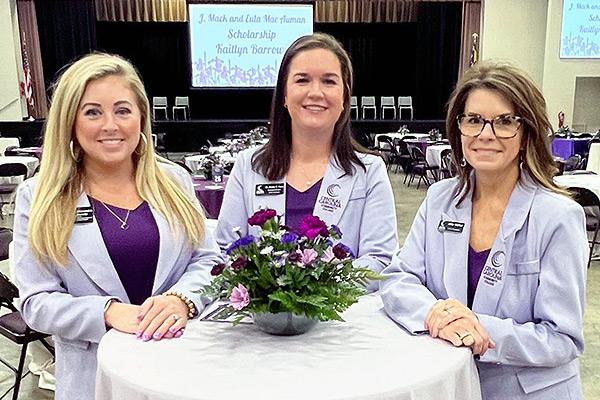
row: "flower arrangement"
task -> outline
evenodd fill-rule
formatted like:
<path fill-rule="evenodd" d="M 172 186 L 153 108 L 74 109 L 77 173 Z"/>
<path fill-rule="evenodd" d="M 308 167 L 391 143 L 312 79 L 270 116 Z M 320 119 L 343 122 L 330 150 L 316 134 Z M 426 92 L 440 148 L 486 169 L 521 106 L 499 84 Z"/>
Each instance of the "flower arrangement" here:
<path fill-rule="evenodd" d="M 221 165 L 221 160 L 219 155 L 215 153 L 216 154 L 210 154 L 205 156 L 199 164 L 197 172 L 203 175 L 208 180 L 212 179 L 212 170 L 215 165 Z"/>
<path fill-rule="evenodd" d="M 260 237 L 244 236 L 233 242 L 226 251 L 229 257 L 228 263 L 216 265 L 211 272 L 216 279 L 204 290 L 204 294 L 214 299 L 226 299 L 231 312 L 237 316 L 236 323 L 250 314 L 287 312 L 323 321 L 330 320 L 344 321 L 339 314 L 358 301 L 358 297 L 366 293 L 365 288 L 369 281 L 381 279 L 380 275 L 367 268 L 353 266 L 354 255 L 350 249 L 340 242 L 333 244 L 343 236 L 338 227 L 334 225 L 328 226 L 316 216 L 307 216 L 301 222 L 298 230 L 294 231 L 280 224 L 280 219 L 272 209 L 264 209 L 257 212 L 248 219 L 248 224 L 262 227 Z"/>

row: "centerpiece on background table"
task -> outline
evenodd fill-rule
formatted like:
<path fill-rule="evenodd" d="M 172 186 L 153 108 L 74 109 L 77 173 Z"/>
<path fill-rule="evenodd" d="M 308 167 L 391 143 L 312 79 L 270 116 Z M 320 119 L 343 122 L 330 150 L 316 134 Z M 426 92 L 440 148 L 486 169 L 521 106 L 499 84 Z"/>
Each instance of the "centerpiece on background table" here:
<path fill-rule="evenodd" d="M 228 309 L 236 316 L 235 323 L 251 315 L 256 325 L 265 332 L 281 335 L 290 335 L 302 333 L 313 327 L 317 321 L 343 320 L 339 314 L 358 301 L 360 296 L 366 293 L 368 281 L 381 279 L 380 275 L 366 268 L 353 265 L 354 254 L 348 247 L 338 241 L 343 236 L 338 227 L 334 225 L 328 226 L 316 216 L 307 216 L 302 220 L 298 229 L 294 231 L 282 225 L 274 210 L 266 209 L 257 212 L 248 219 L 248 224 L 262 228 L 259 238 L 251 235 L 241 237 L 230 245 L 226 252 L 229 258 L 227 263 L 215 265 L 211 273 L 215 278 L 210 286 L 205 288 L 204 294 L 214 299 L 228 300 Z"/>

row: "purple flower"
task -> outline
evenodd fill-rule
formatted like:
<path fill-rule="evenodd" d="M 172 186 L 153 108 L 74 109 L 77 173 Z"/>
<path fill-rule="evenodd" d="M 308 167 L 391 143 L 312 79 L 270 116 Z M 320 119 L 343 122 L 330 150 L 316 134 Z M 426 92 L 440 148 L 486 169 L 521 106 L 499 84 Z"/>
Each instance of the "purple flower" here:
<path fill-rule="evenodd" d="M 247 257 L 243 256 L 238 257 L 235 261 L 232 262 L 231 266 L 232 270 L 237 271 L 243 268 L 247 265 L 248 261 Z"/>
<path fill-rule="evenodd" d="M 272 209 L 266 209 L 264 210 L 260 210 L 255 213 L 248 220 L 249 225 L 257 226 L 261 226 L 261 227 L 270 219 L 274 218 L 276 215 L 276 211 Z"/>
<path fill-rule="evenodd" d="M 331 228 L 335 233 L 337 235 L 338 239 L 341 239 L 342 237 L 342 233 L 340 229 L 337 225 L 332 224 L 331 227 Z"/>
<path fill-rule="evenodd" d="M 348 257 L 349 256 L 353 258 L 354 258 L 354 255 L 351 249 L 347 246 L 342 243 L 337 243 L 333 248 L 333 252 L 336 258 L 340 260 L 342 260 Z"/>
<path fill-rule="evenodd" d="M 307 237 L 308 239 L 313 240 L 320 235 L 324 237 L 330 236 L 329 235 L 326 224 L 319 218 L 315 216 L 305 216 L 301 221 L 298 230 L 300 234 Z"/>
<path fill-rule="evenodd" d="M 211 269 L 211 275 L 213 276 L 217 276 L 221 274 L 225 268 L 225 264 L 221 263 L 220 263 L 216 265 Z"/>
<path fill-rule="evenodd" d="M 280 240 L 283 244 L 291 244 L 296 243 L 298 239 L 298 235 L 294 233 L 290 232 L 286 232 L 288 233 L 283 234 Z"/>
<path fill-rule="evenodd" d="M 248 291 L 244 285 L 240 283 L 238 286 L 233 288 L 231 294 L 229 301 L 230 306 L 237 310 L 241 310 L 248 305 L 250 301 L 250 297 Z"/>
<path fill-rule="evenodd" d="M 232 243 L 226 251 L 226 254 L 230 254 L 231 252 L 239 247 L 247 246 L 248 245 L 255 242 L 255 237 L 251 235 L 249 235 L 239 239 Z"/>
<path fill-rule="evenodd" d="M 297 262 L 301 261 L 302 255 L 302 253 L 298 251 L 299 252 L 294 252 L 289 254 L 287 258 L 287 261 L 291 263 Z"/>
<path fill-rule="evenodd" d="M 300 260 L 304 266 L 309 266 L 318 256 L 318 252 L 313 249 L 305 249 L 300 253 L 299 249 L 298 251 L 301 255 L 301 260 Z"/>

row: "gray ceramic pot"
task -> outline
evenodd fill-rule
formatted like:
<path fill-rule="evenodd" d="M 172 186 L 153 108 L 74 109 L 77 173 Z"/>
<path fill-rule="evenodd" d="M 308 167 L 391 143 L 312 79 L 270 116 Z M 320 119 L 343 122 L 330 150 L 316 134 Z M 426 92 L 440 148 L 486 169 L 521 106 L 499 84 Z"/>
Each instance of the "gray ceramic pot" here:
<path fill-rule="evenodd" d="M 281 312 L 279 313 L 254 313 L 253 316 L 254 323 L 258 328 L 267 333 L 275 335 L 283 335 L 288 336 L 301 334 L 306 332 L 316 325 L 319 320 L 308 318 L 303 315 L 296 315 L 289 312 Z"/>

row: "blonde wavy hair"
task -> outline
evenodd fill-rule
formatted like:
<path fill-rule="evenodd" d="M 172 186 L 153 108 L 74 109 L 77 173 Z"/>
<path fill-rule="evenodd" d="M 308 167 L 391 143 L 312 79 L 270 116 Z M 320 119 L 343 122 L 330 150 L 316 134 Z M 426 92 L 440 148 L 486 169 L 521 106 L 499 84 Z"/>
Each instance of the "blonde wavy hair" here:
<path fill-rule="evenodd" d="M 549 134 L 553 131 L 546 112 L 546 102 L 541 92 L 529 76 L 522 70 L 511 64 L 502 61 L 486 60 L 474 64 L 463 76 L 459 81 L 449 100 L 446 121 L 446 131 L 459 172 L 459 186 L 457 194 L 462 194 L 459 200 L 459 205 L 471 189 L 470 177 L 473 167 L 467 163 L 462 167 L 460 163 L 464 157 L 461 142 L 461 135 L 456 117 L 464 111 L 465 104 L 470 93 L 476 89 L 486 89 L 496 92 L 508 101 L 513 106 L 515 114 L 523 118 L 521 143 L 522 151 L 522 169 L 528 172 L 533 180 L 539 185 L 553 192 L 569 196 L 569 192 L 554 183 L 553 178 L 558 171 L 549 149 L 550 139 Z"/>
<path fill-rule="evenodd" d="M 30 245 L 35 256 L 44 263 L 52 262 L 65 267 L 68 257 L 67 245 L 75 220 L 77 202 L 83 191 L 85 172 L 81 161 L 85 155 L 75 139 L 74 125 L 79 104 L 89 82 L 109 76 L 120 76 L 128 83 L 135 95 L 141 114 L 142 135 L 147 140 L 140 140 L 134 153 L 135 183 L 140 197 L 166 218 L 174 234 L 184 234 L 192 247 L 202 242 L 204 235 L 204 213 L 176 181 L 159 167 L 158 162 L 169 162 L 155 155 L 152 144 L 151 134 L 150 106 L 142 80 L 132 64 L 123 58 L 115 55 L 97 53 L 85 56 L 68 67 L 57 81 L 44 132 L 44 155 L 41 162 L 37 184 L 33 197 L 28 228 Z"/>

